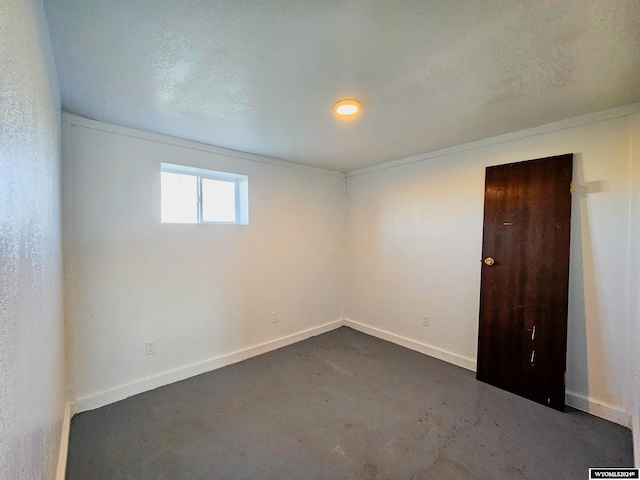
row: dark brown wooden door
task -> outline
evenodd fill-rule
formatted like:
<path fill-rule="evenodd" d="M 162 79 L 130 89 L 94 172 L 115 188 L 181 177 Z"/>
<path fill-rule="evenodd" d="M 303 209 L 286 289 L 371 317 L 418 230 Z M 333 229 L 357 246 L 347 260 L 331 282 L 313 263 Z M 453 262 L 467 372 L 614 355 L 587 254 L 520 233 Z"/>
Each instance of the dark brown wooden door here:
<path fill-rule="evenodd" d="M 569 252 L 571 200 L 572 154 L 486 168 L 483 241 L 477 379 L 558 410 L 564 410 L 568 296 Z"/>

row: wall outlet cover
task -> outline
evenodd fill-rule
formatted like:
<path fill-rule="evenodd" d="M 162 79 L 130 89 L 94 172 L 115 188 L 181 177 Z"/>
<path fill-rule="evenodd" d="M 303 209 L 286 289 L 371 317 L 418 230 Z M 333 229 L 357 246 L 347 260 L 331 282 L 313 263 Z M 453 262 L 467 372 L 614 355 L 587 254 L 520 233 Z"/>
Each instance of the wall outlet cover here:
<path fill-rule="evenodd" d="M 147 356 L 150 355 L 152 355 L 156 353 L 156 344 L 155 339 L 154 341 L 150 341 L 145 343 L 145 351 Z"/>

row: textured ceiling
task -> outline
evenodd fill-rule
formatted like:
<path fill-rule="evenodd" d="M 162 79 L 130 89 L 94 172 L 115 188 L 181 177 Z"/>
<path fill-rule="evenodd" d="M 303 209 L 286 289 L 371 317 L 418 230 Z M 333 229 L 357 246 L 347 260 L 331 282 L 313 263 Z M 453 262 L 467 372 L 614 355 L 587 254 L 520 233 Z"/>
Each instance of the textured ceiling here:
<path fill-rule="evenodd" d="M 496 0 L 480 1 L 458 0 L 381 1 L 345 0 L 226 0 L 44 0 L 61 88 L 64 110 L 98 120 L 181 137 L 210 144 L 336 170 L 347 171 L 629 103 L 640 101 L 640 0 Z M 364 107 L 360 116 L 348 122 L 332 116 L 332 104 L 345 97 L 358 98 Z"/>

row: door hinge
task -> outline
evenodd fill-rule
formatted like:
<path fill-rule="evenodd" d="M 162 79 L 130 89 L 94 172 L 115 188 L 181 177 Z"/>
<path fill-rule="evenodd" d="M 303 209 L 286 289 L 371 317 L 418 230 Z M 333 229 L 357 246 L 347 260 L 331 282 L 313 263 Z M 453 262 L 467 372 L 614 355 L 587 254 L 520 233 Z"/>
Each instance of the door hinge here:
<path fill-rule="evenodd" d="M 574 183 L 572 180 L 570 183 L 570 194 L 572 195 L 574 192 Z"/>
<path fill-rule="evenodd" d="M 564 375 L 564 384 L 566 387 L 567 383 L 567 372 L 565 372 Z"/>

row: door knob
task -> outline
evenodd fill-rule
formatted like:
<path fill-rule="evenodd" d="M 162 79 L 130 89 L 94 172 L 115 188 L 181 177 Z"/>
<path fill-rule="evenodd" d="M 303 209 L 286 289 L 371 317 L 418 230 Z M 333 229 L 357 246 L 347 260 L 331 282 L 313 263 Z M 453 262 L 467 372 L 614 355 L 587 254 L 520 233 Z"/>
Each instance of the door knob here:
<path fill-rule="evenodd" d="M 488 257 L 484 259 L 484 263 L 489 266 L 493 265 L 495 262 L 493 258 L 492 257 Z"/>

